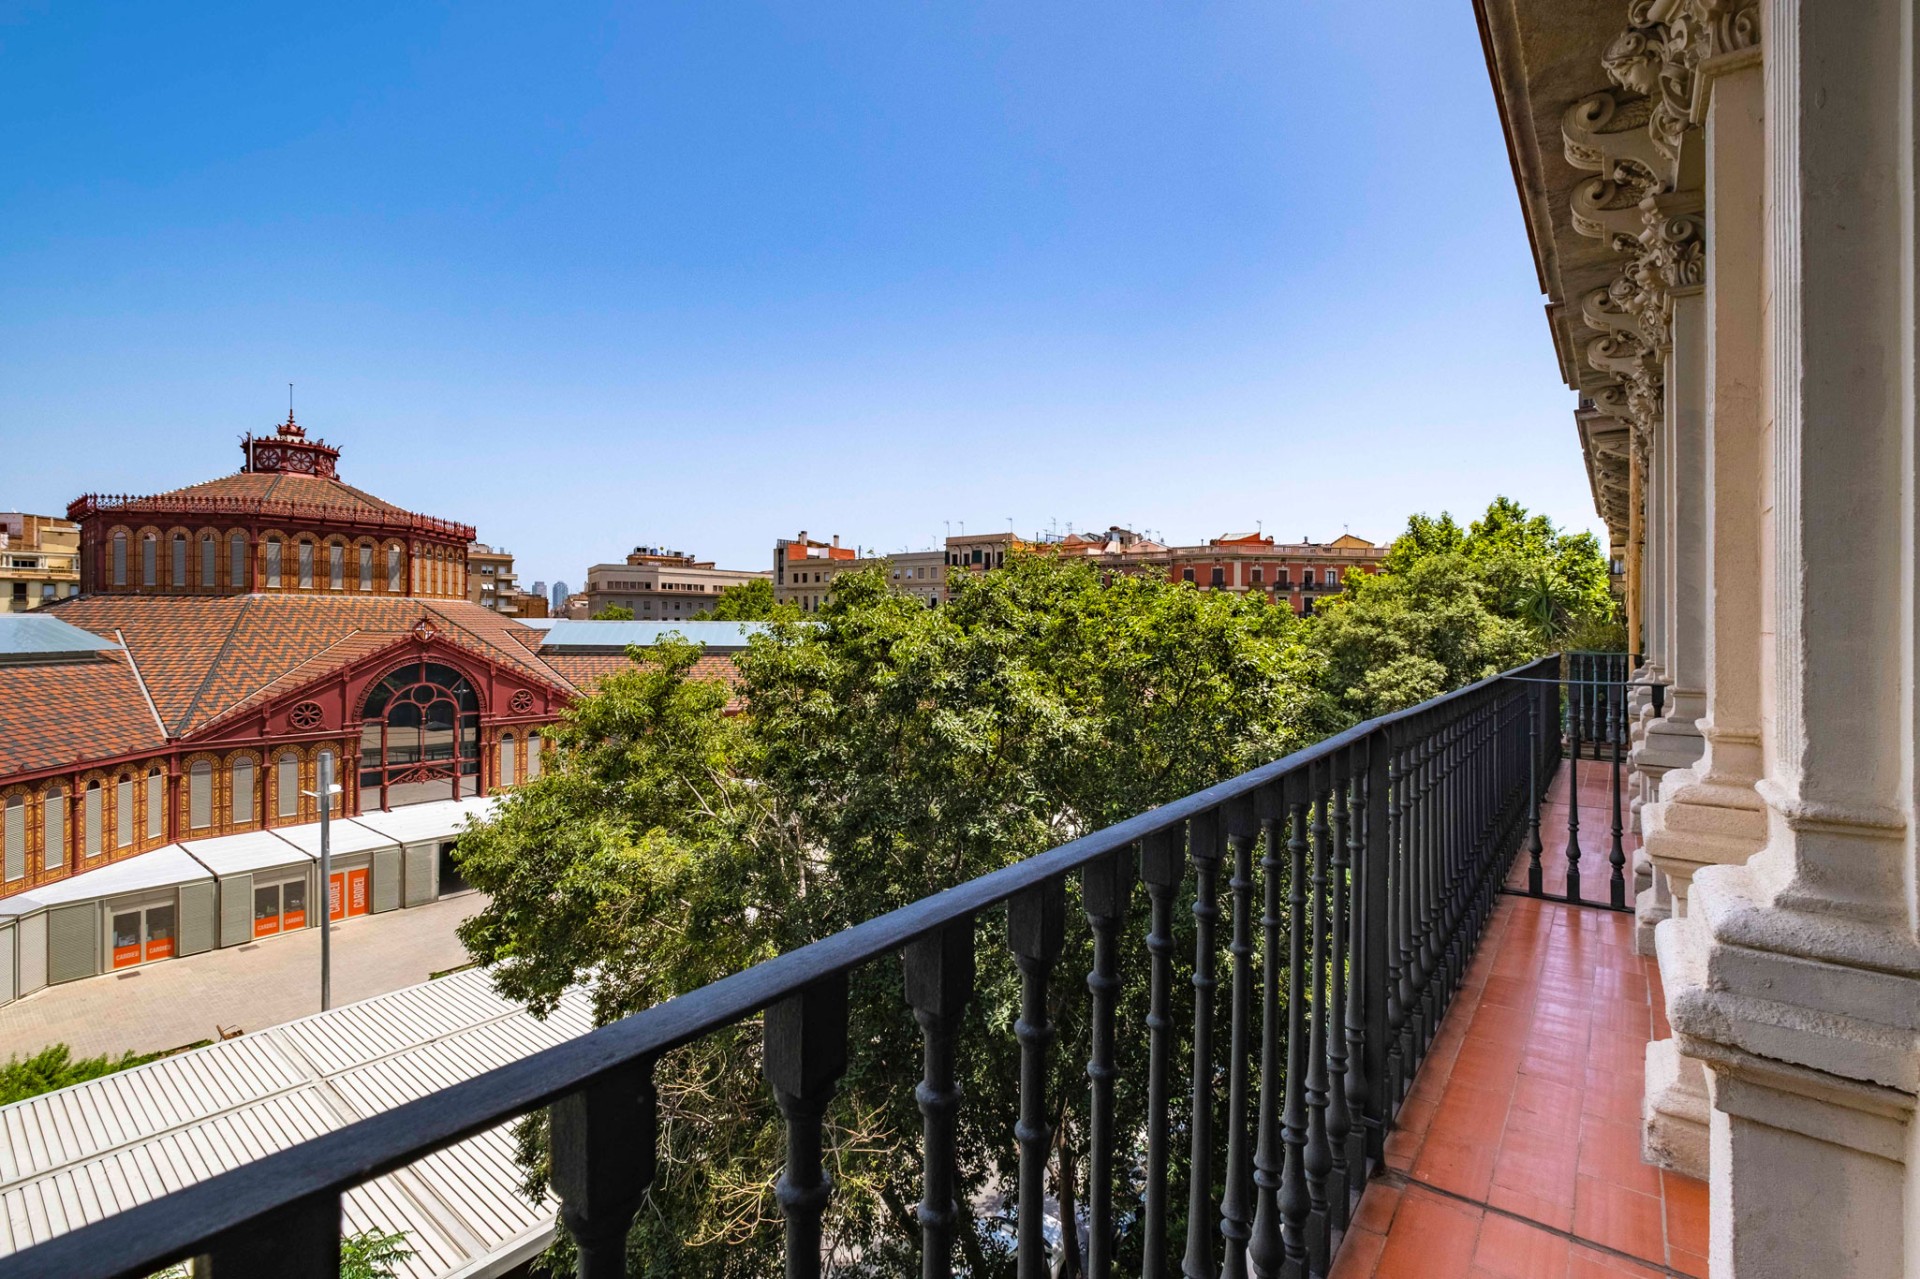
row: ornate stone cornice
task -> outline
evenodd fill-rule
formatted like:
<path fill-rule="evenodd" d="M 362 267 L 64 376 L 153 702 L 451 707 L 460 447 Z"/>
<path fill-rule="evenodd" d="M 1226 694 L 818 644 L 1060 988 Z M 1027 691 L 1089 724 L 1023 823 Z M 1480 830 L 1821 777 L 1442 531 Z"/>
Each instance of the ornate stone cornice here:
<path fill-rule="evenodd" d="M 1692 129 L 1702 63 L 1755 46 L 1760 36 L 1757 0 L 1630 0 L 1627 26 L 1603 52 L 1600 65 L 1613 87 L 1576 100 L 1562 115 L 1563 151 L 1570 166 L 1598 175 L 1581 181 L 1569 195 L 1569 215 L 1575 231 L 1600 240 L 1624 259 L 1620 274 L 1606 287 L 1581 298 L 1580 318 L 1595 335 L 1584 343 L 1582 357 L 1599 381 L 1584 388 L 1596 410 L 1631 424 L 1636 448 L 1642 448 L 1662 413 L 1664 355 L 1671 344 L 1672 291 L 1700 285 L 1704 278 L 1702 195 L 1679 189 L 1687 130 Z"/>

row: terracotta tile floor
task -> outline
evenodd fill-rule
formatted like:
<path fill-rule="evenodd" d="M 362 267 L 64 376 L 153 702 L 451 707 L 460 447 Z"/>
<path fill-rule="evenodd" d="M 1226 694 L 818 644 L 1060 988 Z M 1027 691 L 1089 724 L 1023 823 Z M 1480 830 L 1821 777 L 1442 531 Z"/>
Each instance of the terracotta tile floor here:
<path fill-rule="evenodd" d="M 1334 1279 L 1448 1279 L 1455 1276 L 1549 1279 L 1706 1274 L 1707 1192 L 1705 1185 L 1641 1163 L 1639 1115 L 1645 1042 L 1666 1031 L 1657 966 L 1633 953 L 1631 915 L 1503 895 L 1475 961 L 1386 1144 L 1388 1169 L 1369 1187 L 1334 1267 Z M 1564 837 L 1566 782 L 1563 771 L 1542 814 Z M 1607 804 L 1604 773 L 1594 768 L 1595 783 L 1581 778 L 1582 809 Z"/>

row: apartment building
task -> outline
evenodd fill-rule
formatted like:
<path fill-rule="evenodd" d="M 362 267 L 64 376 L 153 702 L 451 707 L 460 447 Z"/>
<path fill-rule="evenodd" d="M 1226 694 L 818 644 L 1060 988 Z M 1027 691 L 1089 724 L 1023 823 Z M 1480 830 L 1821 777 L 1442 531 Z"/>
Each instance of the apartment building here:
<path fill-rule="evenodd" d="M 894 590 L 920 599 L 930 608 L 944 601 L 948 553 L 942 550 L 903 551 L 888 555 L 876 553 L 862 554 L 859 549 L 841 546 L 837 535 L 827 542 L 812 540 L 803 530 L 797 539 L 779 539 L 774 550 L 775 602 L 792 604 L 806 612 L 817 611 L 838 576 L 882 565 Z"/>
<path fill-rule="evenodd" d="M 507 616 L 519 616 L 522 612 L 522 593 L 518 588 L 513 556 L 510 551 L 475 541 L 468 546 L 468 598 L 470 602 Z"/>
<path fill-rule="evenodd" d="M 710 607 L 719 593 L 728 587 L 774 576 L 764 571 L 721 569 L 712 561 L 701 561 L 689 553 L 656 547 L 638 546 L 620 563 L 596 564 L 589 569 L 585 594 L 589 617 L 613 605 L 629 609 L 636 620 L 666 620 L 689 617 Z"/>
<path fill-rule="evenodd" d="M 1306 539 L 1286 545 L 1261 532 L 1228 533 L 1196 545 L 1168 546 L 1116 525 L 1102 534 L 1073 534 L 1046 545 L 1056 553 L 1089 557 L 1115 572 L 1164 572 L 1170 580 L 1189 582 L 1201 587 L 1245 593 L 1257 591 L 1301 614 L 1311 614 L 1316 600 L 1339 593 L 1350 572 L 1377 572 L 1389 548 L 1346 533 L 1325 544 Z"/>
<path fill-rule="evenodd" d="M 75 522 L 59 518 L 19 512 L 0 512 L 0 612 L 22 612 L 80 593 L 79 559 L 80 529 Z"/>

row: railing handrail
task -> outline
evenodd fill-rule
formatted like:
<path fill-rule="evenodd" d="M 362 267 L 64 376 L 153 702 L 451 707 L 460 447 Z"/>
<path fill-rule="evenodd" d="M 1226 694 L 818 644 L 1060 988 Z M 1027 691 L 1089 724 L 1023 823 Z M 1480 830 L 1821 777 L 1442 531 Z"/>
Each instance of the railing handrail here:
<path fill-rule="evenodd" d="M 1560 659 L 1557 653 L 1401 710 L 1375 717 L 1258 768 L 801 946 L 585 1034 L 47 1240 L 0 1262 L 0 1276 L 142 1275 L 276 1209 L 362 1184 L 564 1097 L 624 1066 L 650 1060 L 742 1020 L 799 991 L 900 951 L 909 944 L 1189 819 L 1247 797 L 1363 742 Z M 98 1272 L 103 1257 L 117 1268 Z"/>

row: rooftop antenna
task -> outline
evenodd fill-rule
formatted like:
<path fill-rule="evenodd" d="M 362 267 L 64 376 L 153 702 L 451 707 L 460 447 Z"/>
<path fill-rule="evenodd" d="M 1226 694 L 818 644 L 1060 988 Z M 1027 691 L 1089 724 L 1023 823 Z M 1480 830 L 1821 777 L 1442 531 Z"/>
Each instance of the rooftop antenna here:
<path fill-rule="evenodd" d="M 944 520 L 943 524 L 945 528 L 947 538 L 951 539 L 952 533 L 952 520 Z"/>
<path fill-rule="evenodd" d="M 294 408 L 293 395 L 294 385 L 291 381 L 288 383 L 289 391 L 289 422 L 293 421 L 294 417 Z"/>

